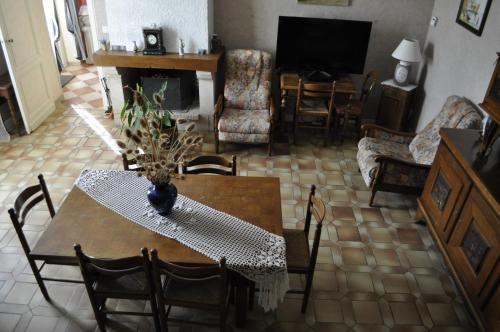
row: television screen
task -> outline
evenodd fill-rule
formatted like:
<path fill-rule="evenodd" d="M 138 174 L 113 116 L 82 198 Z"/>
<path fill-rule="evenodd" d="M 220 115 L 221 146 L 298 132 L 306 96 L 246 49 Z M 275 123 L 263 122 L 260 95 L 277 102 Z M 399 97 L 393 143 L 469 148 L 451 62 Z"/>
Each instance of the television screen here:
<path fill-rule="evenodd" d="M 283 71 L 296 71 L 304 73 L 314 71 L 324 71 L 330 74 L 362 74 L 364 66 L 370 37 L 372 22 L 356 21 L 279 16 L 276 56 L 276 67 Z"/>

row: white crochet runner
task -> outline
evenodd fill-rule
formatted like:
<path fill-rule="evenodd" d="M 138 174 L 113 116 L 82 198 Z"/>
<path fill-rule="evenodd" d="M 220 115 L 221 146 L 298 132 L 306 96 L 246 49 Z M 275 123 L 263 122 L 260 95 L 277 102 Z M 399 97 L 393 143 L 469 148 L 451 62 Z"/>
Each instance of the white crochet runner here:
<path fill-rule="evenodd" d="M 171 214 L 166 217 L 162 217 L 149 205 L 146 194 L 148 188 L 151 184 L 146 178 L 137 176 L 136 172 L 128 171 L 96 170 L 84 170 L 76 181 L 76 185 L 99 203 L 128 219 L 142 226 L 167 237 L 174 239 L 198 252 L 217 261 L 225 257 L 229 269 L 239 273 L 248 279 L 254 281 L 259 289 L 258 303 L 267 311 L 277 308 L 278 303 L 282 301 L 289 287 L 289 283 L 286 262 L 286 249 L 284 238 L 235 217 L 209 207 L 179 194 L 175 205 Z"/>

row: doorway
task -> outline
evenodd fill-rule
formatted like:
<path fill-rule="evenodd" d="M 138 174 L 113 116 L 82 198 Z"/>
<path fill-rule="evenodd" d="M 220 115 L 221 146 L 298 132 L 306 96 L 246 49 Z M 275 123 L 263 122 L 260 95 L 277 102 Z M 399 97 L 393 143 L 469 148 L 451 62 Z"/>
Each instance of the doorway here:
<path fill-rule="evenodd" d="M 91 34 L 86 0 L 43 0 L 44 11 L 51 44 L 52 51 L 60 73 L 61 86 L 64 87 L 74 79 L 73 73 L 66 69 L 78 66 L 92 65 L 92 55 L 93 51 Z"/>

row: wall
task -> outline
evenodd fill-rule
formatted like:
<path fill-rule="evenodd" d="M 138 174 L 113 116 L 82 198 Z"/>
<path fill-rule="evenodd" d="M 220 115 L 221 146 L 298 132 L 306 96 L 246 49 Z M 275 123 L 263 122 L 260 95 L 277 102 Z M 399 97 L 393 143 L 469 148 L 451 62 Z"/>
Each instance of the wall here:
<path fill-rule="evenodd" d="M 178 52 L 178 38 L 182 38 L 185 43 L 185 51 L 189 53 L 196 53 L 198 48 L 209 49 L 209 11 L 211 0 L 145 0 L 141 1 L 133 0 L 106 0 L 106 10 L 110 44 L 123 45 L 130 49 L 134 40 L 142 47 L 143 43 L 142 28 L 150 26 L 154 23 L 163 28 L 163 37 L 167 51 Z"/>
<path fill-rule="evenodd" d="M 422 69 L 421 82 L 422 90 L 420 96 L 422 106 L 417 131 L 424 127 L 440 110 L 447 96 L 453 94 L 462 95 L 477 103 L 483 100 L 487 88 L 497 59 L 496 52 L 500 51 L 500 1 L 493 0 L 490 9 L 486 24 L 481 37 L 476 36 L 455 22 L 460 0 L 438 0 L 435 5 L 432 15 L 439 17 L 437 27 L 429 29 L 425 46 L 426 52 L 426 63 Z"/>
<path fill-rule="evenodd" d="M 261 49 L 271 52 L 274 56 L 277 36 L 278 16 L 292 16 L 360 20 L 373 21 L 372 31 L 365 68 L 365 72 L 374 69 L 378 70 L 382 80 L 391 78 L 397 61 L 390 56 L 403 37 L 418 39 L 422 45 L 425 40 L 433 6 L 435 0 L 351 0 L 351 5 L 346 7 L 335 6 L 305 5 L 298 4 L 296 0 L 215 0 L 215 31 L 228 49 L 237 48 L 254 48 Z M 375 117 L 375 113 L 378 106 L 378 90 L 371 99 L 369 117 Z M 360 85 L 361 77 L 355 77 L 355 81 Z"/>

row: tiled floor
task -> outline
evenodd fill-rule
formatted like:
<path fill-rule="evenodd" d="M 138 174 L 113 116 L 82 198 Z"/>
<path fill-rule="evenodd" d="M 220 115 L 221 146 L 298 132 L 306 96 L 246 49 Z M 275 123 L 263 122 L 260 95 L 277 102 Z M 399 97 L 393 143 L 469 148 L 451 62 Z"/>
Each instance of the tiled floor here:
<path fill-rule="evenodd" d="M 226 154 L 237 153 L 239 176 L 273 176 L 281 178 L 283 224 L 288 228 L 303 227 L 304 208 L 311 183 L 317 185 L 319 194 L 327 205 L 327 217 L 323 231 L 312 295 L 306 315 L 300 313 L 300 296 L 290 295 L 276 312 L 264 313 L 258 308 L 249 314 L 247 331 L 474 331 L 462 301 L 442 263 L 441 258 L 426 228 L 413 224 L 415 198 L 381 193 L 375 200 L 384 207 L 372 208 L 368 206 L 369 193 L 357 169 L 355 144 L 348 143 L 341 147 L 323 148 L 314 137 L 299 139 L 300 145 L 277 144 L 277 156 L 267 157 L 265 147 L 226 147 Z M 0 146 L 0 331 L 94 331 L 96 327 L 83 285 L 50 283 L 49 292 L 57 305 L 53 306 L 44 301 L 31 273 L 7 213 L 19 191 L 35 181 L 38 173 L 44 173 L 56 207 L 61 204 L 82 168 L 120 169 L 120 158 L 114 151 L 113 137 L 117 137 L 118 130 L 97 106 L 102 105 L 94 99 L 98 87 L 93 68 L 71 68 L 78 76 L 65 89 L 65 99 L 54 114 L 31 135 L 13 139 L 10 143 Z M 40 209 L 32 214 L 25 228 L 29 242 L 34 243 L 50 221 Z M 119 331 L 151 330 L 151 320 L 123 317 L 119 323 L 113 318 L 112 329 Z M 48 272 L 60 275 L 79 275 L 73 268 L 56 268 Z M 114 301 L 109 306 L 124 308 L 136 305 L 127 301 Z M 199 331 L 203 328 L 184 326 L 170 329 L 174 331 Z M 210 134 L 204 147 L 207 152 L 214 151 Z M 191 311 L 173 311 L 174 315 L 195 316 Z M 302 282 L 294 277 L 291 285 Z"/>

